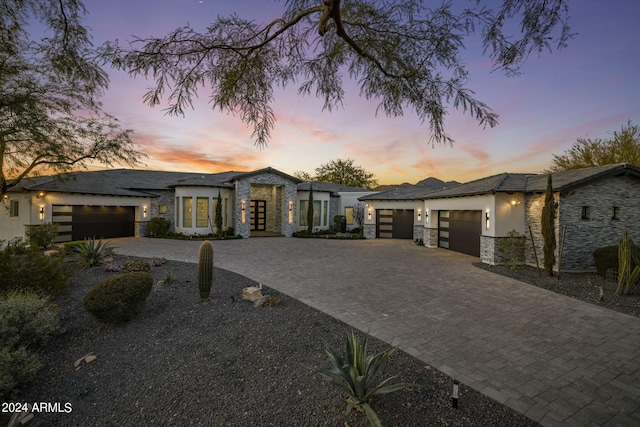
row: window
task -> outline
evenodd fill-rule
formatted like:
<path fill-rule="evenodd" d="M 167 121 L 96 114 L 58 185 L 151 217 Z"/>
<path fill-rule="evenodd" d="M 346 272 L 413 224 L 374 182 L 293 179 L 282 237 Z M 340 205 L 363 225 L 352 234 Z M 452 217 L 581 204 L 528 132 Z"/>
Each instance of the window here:
<path fill-rule="evenodd" d="M 620 216 L 620 208 L 616 206 L 613 206 L 612 209 L 612 220 L 618 220 L 620 219 L 619 214 Z"/>
<path fill-rule="evenodd" d="M 19 215 L 19 201 L 15 200 L 11 200 L 10 203 L 10 217 L 18 217 Z"/>
<path fill-rule="evenodd" d="M 300 200 L 300 209 L 299 226 L 307 226 L 307 218 L 308 200 Z M 313 206 L 314 210 L 314 226 L 320 226 L 320 222 L 321 214 L 320 216 L 321 205 L 321 201 L 315 201 Z"/>
<path fill-rule="evenodd" d="M 159 205 L 159 213 L 162 214 L 166 214 L 168 211 L 168 206 L 166 205 Z"/>
<path fill-rule="evenodd" d="M 192 198 L 188 197 L 190 198 L 183 198 L 183 213 L 182 211 L 183 227 L 186 228 L 192 228 Z"/>
<path fill-rule="evenodd" d="M 354 208 L 352 207 L 346 207 L 345 210 L 346 224 L 349 225 L 353 225 L 353 212 Z"/>
<path fill-rule="evenodd" d="M 589 220 L 590 218 L 590 207 L 588 206 L 582 206 L 581 213 L 581 219 L 584 220 Z"/>
<path fill-rule="evenodd" d="M 209 212 L 209 198 L 198 197 L 197 200 L 196 224 L 196 228 L 205 228 L 208 226 Z"/>

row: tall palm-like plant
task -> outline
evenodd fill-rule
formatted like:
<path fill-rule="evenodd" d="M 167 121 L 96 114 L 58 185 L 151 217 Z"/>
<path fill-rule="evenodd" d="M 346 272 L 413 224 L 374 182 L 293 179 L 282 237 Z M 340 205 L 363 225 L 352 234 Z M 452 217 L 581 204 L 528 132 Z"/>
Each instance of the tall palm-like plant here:
<path fill-rule="evenodd" d="M 379 384 L 374 385 L 375 378 L 383 365 L 396 351 L 397 347 L 389 346 L 381 352 L 373 355 L 367 355 L 367 350 L 369 338 L 368 332 L 362 341 L 358 341 L 353 330 L 347 334 L 346 357 L 342 357 L 332 346 L 325 342 L 326 352 L 332 364 L 331 368 L 322 368 L 308 367 L 311 371 L 319 374 L 326 380 L 345 391 L 351 399 L 346 409 L 347 414 L 356 406 L 360 406 L 365 412 L 372 426 L 381 426 L 379 418 L 369 404 L 370 400 L 373 396 L 387 394 L 404 388 L 419 387 L 419 385 L 410 383 L 399 383 L 387 385 L 395 376 L 382 380 Z"/>

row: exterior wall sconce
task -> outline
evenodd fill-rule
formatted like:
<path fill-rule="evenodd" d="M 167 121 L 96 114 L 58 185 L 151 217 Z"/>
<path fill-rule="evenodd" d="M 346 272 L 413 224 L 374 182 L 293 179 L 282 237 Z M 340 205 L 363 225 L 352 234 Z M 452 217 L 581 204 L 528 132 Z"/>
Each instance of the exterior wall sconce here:
<path fill-rule="evenodd" d="M 143 206 L 143 218 L 146 218 L 147 216 L 147 207 L 145 206 Z"/>
<path fill-rule="evenodd" d="M 490 213 L 488 209 L 485 214 L 486 225 L 486 229 L 488 230 L 490 226 Z"/>
<path fill-rule="evenodd" d="M 246 202 L 247 201 L 243 200 L 241 202 L 241 222 L 244 224 L 246 221 Z"/>
<path fill-rule="evenodd" d="M 293 223 L 293 201 L 290 200 L 288 204 L 289 208 L 289 214 L 288 218 L 289 224 Z"/>
<path fill-rule="evenodd" d="M 428 225 L 429 217 L 429 210 L 427 209 L 425 209 L 425 221 Z"/>
<path fill-rule="evenodd" d="M 368 205 L 367 213 L 368 217 L 368 220 L 371 220 L 372 218 L 372 212 L 371 207 L 372 206 Z"/>
<path fill-rule="evenodd" d="M 3 194 L 2 197 L 3 200 L 5 201 L 9 199 L 9 195 L 7 194 Z"/>
<path fill-rule="evenodd" d="M 510 202 L 513 207 L 520 205 L 520 201 L 518 200 L 513 200 Z"/>
<path fill-rule="evenodd" d="M 44 216 L 45 211 L 44 210 L 44 206 L 41 206 L 39 212 L 39 216 L 41 222 L 42 220 L 43 222 L 45 214 Z"/>
<path fill-rule="evenodd" d="M 45 192 L 41 191 L 39 193 L 38 191 L 37 197 L 40 198 L 44 198 L 46 194 Z"/>
<path fill-rule="evenodd" d="M 421 222 L 422 218 L 422 209 L 418 209 L 417 212 L 417 216 L 418 222 Z"/>

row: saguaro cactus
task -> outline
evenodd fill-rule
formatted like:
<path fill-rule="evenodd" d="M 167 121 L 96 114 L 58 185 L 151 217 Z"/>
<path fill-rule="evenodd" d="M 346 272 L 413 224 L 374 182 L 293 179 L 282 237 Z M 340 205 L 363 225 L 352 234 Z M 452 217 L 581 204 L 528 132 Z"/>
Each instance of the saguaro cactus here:
<path fill-rule="evenodd" d="M 209 297 L 213 280 L 214 254 L 213 244 L 207 240 L 201 244 L 199 251 L 198 274 L 198 282 L 200 297 L 205 300 Z"/>

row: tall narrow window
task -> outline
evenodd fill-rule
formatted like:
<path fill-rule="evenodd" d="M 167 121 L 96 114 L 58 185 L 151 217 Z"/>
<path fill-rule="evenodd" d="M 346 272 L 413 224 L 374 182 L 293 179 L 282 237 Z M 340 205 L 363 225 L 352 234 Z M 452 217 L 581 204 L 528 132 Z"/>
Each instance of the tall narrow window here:
<path fill-rule="evenodd" d="M 19 201 L 15 200 L 11 200 L 10 203 L 10 217 L 15 217 L 19 216 Z"/>
<path fill-rule="evenodd" d="M 616 206 L 613 206 L 612 209 L 612 220 L 618 220 L 620 219 L 619 214 L 620 216 L 620 208 Z"/>
<path fill-rule="evenodd" d="M 197 228 L 205 228 L 208 226 L 209 212 L 209 198 L 198 197 L 197 200 L 196 225 Z"/>
<path fill-rule="evenodd" d="M 345 210 L 346 224 L 349 225 L 353 225 L 353 207 L 346 207 Z"/>
<path fill-rule="evenodd" d="M 192 201 L 193 201 L 191 197 L 187 197 L 189 198 L 183 198 L 183 210 L 182 214 L 183 218 L 183 227 L 186 228 L 192 228 L 193 223 L 192 222 Z"/>
<path fill-rule="evenodd" d="M 328 225 L 328 201 L 324 201 L 323 221 L 323 225 L 326 226 Z"/>
<path fill-rule="evenodd" d="M 589 220 L 590 218 L 590 207 L 588 206 L 582 206 L 581 213 L 581 219 L 584 220 Z"/>
<path fill-rule="evenodd" d="M 307 226 L 307 212 L 308 200 L 300 200 L 299 217 L 299 225 L 302 226 Z"/>

